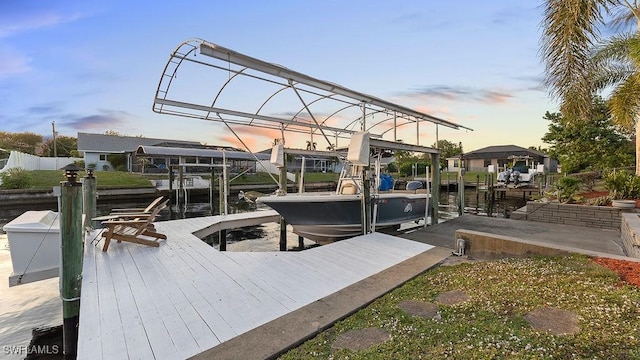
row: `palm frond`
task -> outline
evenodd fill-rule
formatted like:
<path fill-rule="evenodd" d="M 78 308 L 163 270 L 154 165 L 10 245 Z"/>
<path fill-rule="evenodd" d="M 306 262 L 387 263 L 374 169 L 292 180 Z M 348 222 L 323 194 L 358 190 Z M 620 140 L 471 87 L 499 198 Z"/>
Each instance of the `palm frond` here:
<path fill-rule="evenodd" d="M 640 51 L 635 51 L 640 49 L 640 37 L 636 34 L 622 34 L 605 40 L 595 48 L 591 60 L 589 77 L 591 78 L 595 90 L 603 90 L 610 86 L 616 86 L 624 82 L 631 76 L 638 71 L 640 63 Z"/>
<path fill-rule="evenodd" d="M 625 34 L 617 35 L 601 41 L 595 48 L 591 57 L 594 62 L 598 63 L 598 62 L 614 60 L 617 61 L 626 61 L 630 60 L 630 49 L 640 44 L 640 40 L 637 34 L 631 33 L 627 33 Z"/>
<path fill-rule="evenodd" d="M 640 73 L 636 72 L 613 90 L 608 102 L 614 122 L 626 130 L 631 130 L 635 127 L 636 118 L 640 109 Z"/>
<path fill-rule="evenodd" d="M 594 66 L 592 74 L 590 75 L 595 90 L 601 91 L 606 89 L 611 86 L 615 87 L 624 82 L 630 77 L 634 75 L 637 71 L 636 67 L 628 63 L 619 63 L 605 62 L 598 65 L 600 66 Z"/>
<path fill-rule="evenodd" d="M 624 0 L 620 2 L 625 6 L 618 6 L 613 12 L 613 20 L 611 20 L 610 24 L 613 28 L 615 30 L 619 31 L 630 27 L 637 24 L 640 19 L 638 15 L 640 15 L 639 11 L 639 5 L 637 0 L 632 1 Z"/>
<path fill-rule="evenodd" d="M 543 22 L 543 34 L 541 47 L 542 57 L 545 63 L 545 84 L 550 90 L 552 96 L 560 98 L 562 102 L 563 114 L 570 112 L 586 116 L 589 112 L 593 90 L 593 83 L 589 77 L 591 56 L 591 48 L 599 40 L 598 26 L 603 24 L 603 12 L 607 11 L 611 1 L 605 0 L 547 0 Z"/>

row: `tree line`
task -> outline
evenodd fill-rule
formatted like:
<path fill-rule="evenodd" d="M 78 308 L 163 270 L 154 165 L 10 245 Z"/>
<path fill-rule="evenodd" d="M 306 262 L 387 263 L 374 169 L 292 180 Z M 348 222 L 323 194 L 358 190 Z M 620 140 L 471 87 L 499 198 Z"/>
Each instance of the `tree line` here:
<path fill-rule="evenodd" d="M 634 166 L 635 145 L 633 131 L 615 121 L 607 101 L 594 94 L 589 114 L 580 121 L 571 116 L 567 116 L 562 112 L 546 112 L 542 118 L 549 122 L 548 131 L 541 139 L 550 147 L 544 150 L 531 145 L 529 148 L 545 152 L 560 163 L 564 172 L 569 173 Z M 53 138 L 29 132 L 15 133 L 0 131 L 0 157 L 7 157 L 12 150 L 39 156 L 49 157 L 54 156 Z M 413 166 L 417 166 L 417 174 L 424 174 L 426 166 L 432 166 L 429 154 L 416 154 L 404 151 L 395 152 L 395 160 L 389 167 L 388 171 L 408 175 L 413 174 Z M 447 140 L 440 140 L 431 146 L 440 149 L 440 170 L 447 167 L 447 158 L 457 156 L 463 152 L 462 142 L 457 144 Z M 80 157 L 77 148 L 77 138 L 68 136 L 56 136 L 56 152 L 59 157 Z M 119 135 L 118 133 L 107 131 L 106 135 Z M 112 158 L 113 161 L 121 160 Z"/>
<path fill-rule="evenodd" d="M 0 131 L 0 156 L 7 157 L 11 151 L 17 151 L 33 155 L 48 157 L 54 156 L 54 137 L 46 138 L 42 135 L 29 132 L 15 133 Z M 68 136 L 60 135 L 56 137 L 55 146 L 55 152 L 58 157 L 79 157 L 77 146 L 77 138 Z"/>

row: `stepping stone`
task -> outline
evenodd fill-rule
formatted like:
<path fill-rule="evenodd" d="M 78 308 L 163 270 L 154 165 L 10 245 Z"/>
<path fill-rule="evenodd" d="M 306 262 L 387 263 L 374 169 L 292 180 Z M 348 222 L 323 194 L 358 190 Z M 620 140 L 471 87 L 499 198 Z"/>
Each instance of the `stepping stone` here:
<path fill-rule="evenodd" d="M 374 345 L 380 344 L 391 339 L 391 335 L 382 329 L 376 328 L 364 328 L 366 329 L 350 330 L 340 335 L 333 343 L 332 348 L 335 349 L 347 349 L 355 351 L 368 349 Z"/>
<path fill-rule="evenodd" d="M 574 334 L 580 331 L 577 315 L 570 311 L 554 308 L 543 307 L 532 311 L 526 314 L 524 317 L 530 324 L 536 330 L 549 332 L 555 335 Z"/>
<path fill-rule="evenodd" d="M 429 319 L 439 318 L 439 310 L 436 304 L 421 301 L 413 300 L 403 301 L 398 304 L 398 307 L 406 313 L 412 316 L 421 317 Z"/>
<path fill-rule="evenodd" d="M 446 305 L 454 305 L 468 300 L 469 296 L 465 293 L 461 291 L 457 290 L 452 290 L 454 291 L 449 291 L 441 294 L 436 297 L 436 302 Z"/>

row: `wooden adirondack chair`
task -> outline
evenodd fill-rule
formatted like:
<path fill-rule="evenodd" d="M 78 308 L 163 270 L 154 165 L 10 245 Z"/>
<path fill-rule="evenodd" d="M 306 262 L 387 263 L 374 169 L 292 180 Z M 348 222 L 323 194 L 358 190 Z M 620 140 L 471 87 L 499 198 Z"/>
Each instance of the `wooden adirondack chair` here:
<path fill-rule="evenodd" d="M 157 208 L 160 210 L 165 209 L 170 199 L 167 199 L 161 202 L 157 201 L 164 199 L 161 197 L 152 202 L 150 205 L 143 209 L 142 208 L 138 209 L 130 208 L 132 209 L 112 209 L 115 210 L 124 210 L 121 212 L 113 212 L 108 215 L 100 216 L 91 219 L 94 221 L 117 220 L 124 220 L 143 219 L 152 216 L 152 212 Z M 123 211 L 125 210 L 130 210 L 127 212 Z"/>
<path fill-rule="evenodd" d="M 166 200 L 162 206 L 156 206 L 151 213 L 133 218 L 124 218 L 113 219 L 102 222 L 107 228 L 101 235 L 106 239 L 102 250 L 106 252 L 112 239 L 119 243 L 123 241 L 146 245 L 155 247 L 159 247 L 159 241 L 163 239 L 166 240 L 166 235 L 156 232 L 153 223 L 159 212 L 166 207 Z"/>

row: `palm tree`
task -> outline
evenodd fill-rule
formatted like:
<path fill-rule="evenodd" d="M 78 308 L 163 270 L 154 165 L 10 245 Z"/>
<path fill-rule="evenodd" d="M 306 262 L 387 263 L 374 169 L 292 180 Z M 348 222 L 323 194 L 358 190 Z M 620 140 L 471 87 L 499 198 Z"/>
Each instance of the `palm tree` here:
<path fill-rule="evenodd" d="M 640 176 L 640 122 L 637 118 L 640 114 L 640 32 L 639 0 L 633 0 L 633 4 L 626 0 L 547 0 L 543 23 L 543 34 L 541 50 L 546 69 L 545 76 L 545 83 L 550 89 L 552 95 L 561 100 L 561 111 L 565 117 L 571 121 L 587 121 L 594 93 L 607 89 L 612 89 L 608 99 L 608 103 L 614 122 L 631 132 L 635 124 L 636 142 L 636 174 Z M 608 39 L 601 39 L 599 28 L 605 25 L 604 17 L 614 15 L 612 23 L 620 28 L 635 21 L 636 31 L 613 36 Z"/>

